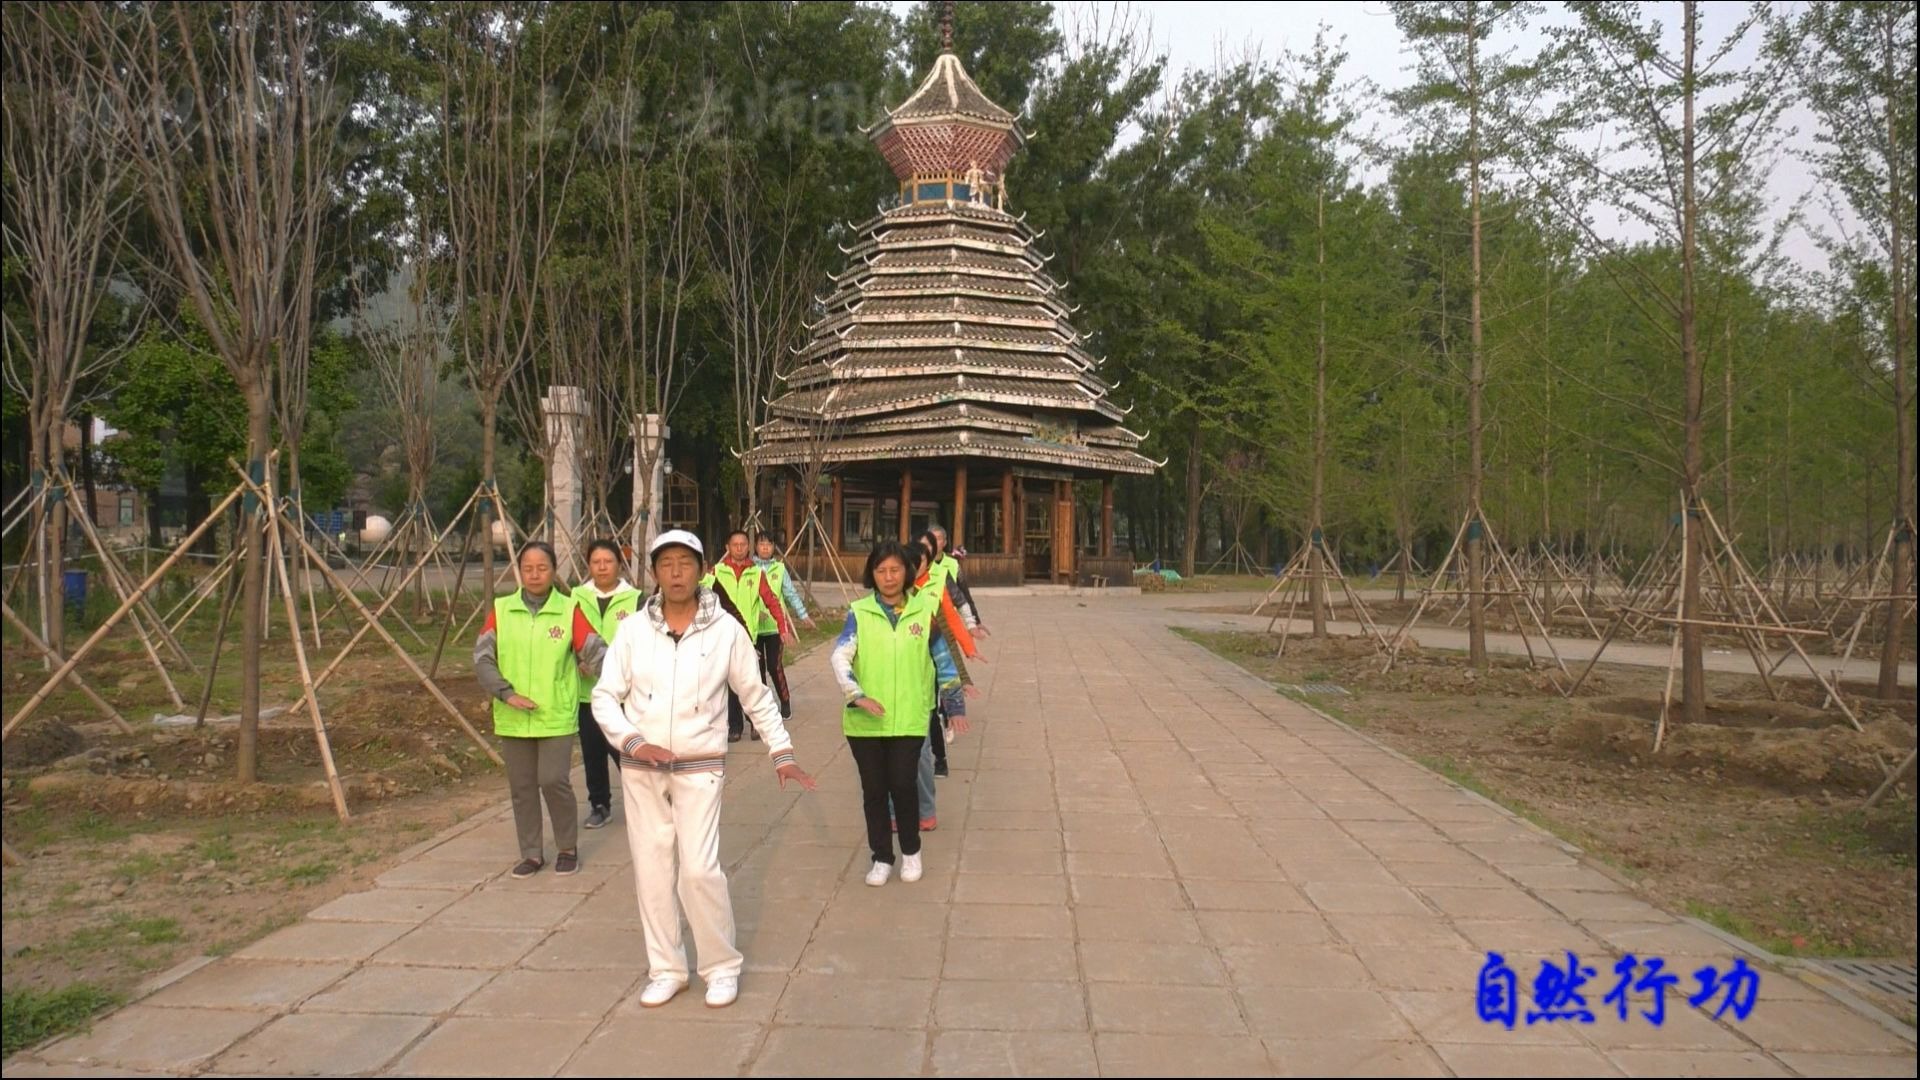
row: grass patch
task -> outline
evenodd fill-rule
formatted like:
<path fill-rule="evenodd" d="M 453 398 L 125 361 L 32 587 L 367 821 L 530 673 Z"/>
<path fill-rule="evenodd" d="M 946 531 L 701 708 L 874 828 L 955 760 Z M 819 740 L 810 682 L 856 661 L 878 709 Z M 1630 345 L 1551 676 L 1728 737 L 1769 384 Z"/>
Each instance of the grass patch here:
<path fill-rule="evenodd" d="M 1796 919 L 1786 919 L 1779 927 L 1769 927 L 1723 907 L 1689 900 L 1684 907 L 1689 915 L 1736 936 L 1755 943 L 1775 954 L 1783 956 L 1840 957 L 1873 955 L 1871 951 L 1857 946 L 1829 940 Z"/>
<path fill-rule="evenodd" d="M 49 992 L 26 989 L 6 991 L 0 999 L 0 1026 L 4 1031 L 0 1053 L 8 1055 L 54 1036 L 83 1026 L 97 1013 L 118 1003 L 120 996 L 87 983 L 78 983 Z"/>
<path fill-rule="evenodd" d="M 149 853 L 140 853 L 117 863 L 112 872 L 114 876 L 135 881 L 163 872 L 167 869 L 167 861 L 156 855 Z"/>
<path fill-rule="evenodd" d="M 311 885 L 326 881 L 336 873 L 338 868 L 331 860 L 316 860 L 298 864 L 276 871 L 273 876 L 294 885 Z"/>
<path fill-rule="evenodd" d="M 168 917 L 132 918 L 115 912 L 106 923 L 83 927 L 73 931 L 58 947 L 61 951 L 80 952 L 93 952 L 120 947 L 168 944 L 180 941 L 183 935 L 177 920 Z"/>

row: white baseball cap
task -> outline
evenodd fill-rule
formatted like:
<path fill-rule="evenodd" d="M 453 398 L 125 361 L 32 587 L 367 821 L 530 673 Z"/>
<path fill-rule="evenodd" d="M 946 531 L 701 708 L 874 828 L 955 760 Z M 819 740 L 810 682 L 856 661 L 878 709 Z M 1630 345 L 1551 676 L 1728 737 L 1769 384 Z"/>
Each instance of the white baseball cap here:
<path fill-rule="evenodd" d="M 674 529 L 660 533 L 649 546 L 648 553 L 650 563 L 663 548 L 674 545 L 686 547 L 695 553 L 704 562 L 705 556 L 704 549 L 699 539 L 690 530 Z"/>

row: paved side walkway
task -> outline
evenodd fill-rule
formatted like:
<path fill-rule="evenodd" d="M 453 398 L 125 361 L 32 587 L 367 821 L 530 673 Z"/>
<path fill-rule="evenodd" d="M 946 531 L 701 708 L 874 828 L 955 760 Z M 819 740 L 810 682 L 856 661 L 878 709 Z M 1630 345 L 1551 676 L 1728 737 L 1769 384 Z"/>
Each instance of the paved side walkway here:
<path fill-rule="evenodd" d="M 1676 971 L 1729 963 L 1730 943 L 1650 906 L 1534 828 L 1288 699 L 1167 630 L 1168 613 L 1141 598 L 997 598 L 976 734 L 956 744 L 922 883 L 867 889 L 856 778 L 841 738 L 822 652 L 795 671 L 798 748 L 822 786 L 810 796 L 779 792 L 759 748 L 743 743 L 730 768 L 723 840 L 749 970 L 734 1008 L 706 1010 L 696 989 L 659 1011 L 636 1006 L 644 959 L 622 826 L 585 835 L 585 870 L 573 878 L 504 879 L 514 844 L 505 811 L 488 813 L 399 863 L 369 891 L 343 897 L 232 957 L 208 964 L 71 1037 L 8 1062 L 8 1077 L 131 1071 L 234 1074 L 779 1075 L 1915 1075 L 1913 1042 L 1792 977 L 1769 971 L 1747 1022 L 1720 1023 L 1673 1000 L 1665 1027 L 1619 1022 L 1601 1008 L 1618 952 L 1663 956 Z M 1488 949 L 1505 954 L 1527 987 L 1540 962 L 1572 950 L 1601 973 L 1585 990 L 1599 1023 L 1502 1028 L 1477 1019 L 1473 988 Z"/>

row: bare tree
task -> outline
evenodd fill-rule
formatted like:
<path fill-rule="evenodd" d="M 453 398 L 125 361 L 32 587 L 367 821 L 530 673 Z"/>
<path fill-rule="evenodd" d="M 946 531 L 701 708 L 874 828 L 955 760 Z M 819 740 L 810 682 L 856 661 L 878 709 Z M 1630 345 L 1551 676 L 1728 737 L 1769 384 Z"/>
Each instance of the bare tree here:
<path fill-rule="evenodd" d="M 29 463 L 37 496 L 46 478 L 62 469 L 62 435 L 79 393 L 115 361 L 117 350 L 89 348 L 90 331 L 108 292 L 111 269 L 126 227 L 130 202 L 124 182 L 130 165 L 111 110 L 101 108 L 88 66 L 73 61 L 82 47 L 73 35 L 77 4 L 6 5 L 0 23 L 4 49 L 4 222 L 0 224 L 7 261 L 17 265 L 24 288 L 25 326 L 17 321 L 13 305 L 5 310 L 4 367 L 6 385 L 24 401 L 28 415 Z M 37 502 L 31 512 L 42 637 L 55 653 L 63 648 L 61 588 L 63 505 Z"/>
<path fill-rule="evenodd" d="M 395 432 L 407 478 L 407 504 L 400 511 L 395 549 L 410 553 L 420 544 L 433 544 L 437 532 L 426 508 L 427 486 L 438 453 L 436 418 L 441 396 L 441 365 L 450 352 L 446 313 L 433 292 L 424 254 L 406 266 L 406 300 L 399 316 L 375 321 L 369 311 L 368 297 L 362 297 L 353 320 L 355 336 L 368 356 L 394 414 Z"/>
<path fill-rule="evenodd" d="M 652 61 L 663 36 L 655 25 L 637 21 L 627 27 L 616 50 L 607 93 L 602 94 L 597 144 L 604 148 L 605 193 L 610 220 L 605 245 L 613 325 L 606 340 L 626 379 L 609 387 L 623 422 L 637 424 L 645 417 L 657 417 L 663 426 L 671 420 L 694 362 L 683 354 L 680 327 L 696 266 L 702 216 L 696 153 L 698 141 L 714 113 L 712 94 L 697 94 L 657 112 L 647 104 L 661 92 L 654 82 L 661 74 Z M 636 430 L 631 523 L 632 547 L 641 553 L 659 529 L 657 506 L 666 444 Z M 635 558 L 636 578 L 646 569 L 646 559 Z M 674 72 L 667 72 L 665 95 L 673 92 Z"/>
<path fill-rule="evenodd" d="M 800 331 L 816 281 L 816 246 L 806 243 L 801 233 L 809 224 L 801 211 L 806 186 L 790 175 L 775 182 L 766 173 L 764 163 L 752 159 L 736 140 L 727 139 L 718 146 L 720 185 L 708 209 L 711 220 L 706 257 L 720 285 L 721 309 L 733 363 L 736 446 L 733 451 L 743 470 L 748 500 L 748 516 L 742 527 L 759 527 L 759 469 L 747 455 L 766 416 L 766 408 L 775 377 L 790 360 L 789 348 Z"/>
<path fill-rule="evenodd" d="M 492 594 L 495 576 L 491 523 L 501 505 L 497 481 L 498 427 L 503 396 L 533 355 L 542 284 L 584 140 L 561 128 L 566 104 L 582 80 L 590 79 L 571 35 L 553 20 L 575 12 L 538 3 L 507 2 L 452 2 L 432 8 L 429 24 L 418 28 L 438 64 L 440 96 L 433 118 L 439 138 L 439 209 L 457 352 L 478 403 L 481 421 L 483 593 Z"/>
<path fill-rule="evenodd" d="M 344 158 L 336 133 L 344 113 L 334 91 L 332 57 L 324 44 L 327 13 L 314 3 L 231 0 L 225 3 L 157 3 L 129 7 L 88 5 L 81 10 L 87 38 L 80 59 L 114 111 L 162 254 L 157 267 L 170 287 L 187 298 L 246 403 L 249 468 L 257 483 L 263 480 L 273 436 L 277 376 L 296 350 L 303 365 L 319 253 L 313 238 L 343 185 Z M 250 494 L 245 515 L 241 724 L 236 756 L 240 781 L 254 781 L 261 686 L 260 656 L 266 617 L 261 508 Z"/>

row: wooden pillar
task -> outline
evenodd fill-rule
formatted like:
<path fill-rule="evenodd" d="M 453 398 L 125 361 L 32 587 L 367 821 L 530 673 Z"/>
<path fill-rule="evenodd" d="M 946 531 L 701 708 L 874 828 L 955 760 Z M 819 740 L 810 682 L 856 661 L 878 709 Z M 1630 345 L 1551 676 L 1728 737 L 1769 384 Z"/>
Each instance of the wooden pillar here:
<path fill-rule="evenodd" d="M 1113 493 L 1113 477 L 1109 476 L 1102 479 L 1100 538 L 1098 550 L 1101 557 L 1111 557 L 1113 553 L 1113 512 L 1114 508 Z"/>
<path fill-rule="evenodd" d="M 1014 555 L 1020 553 L 1019 538 L 1020 526 L 1016 521 L 1014 498 L 1014 474 L 1010 468 L 1003 472 L 1001 493 L 1003 533 L 1002 542 L 1003 554 Z"/>
<path fill-rule="evenodd" d="M 900 496 L 898 539 L 903 544 L 910 542 L 910 509 L 912 494 L 912 474 L 910 466 L 902 468 Z"/>
<path fill-rule="evenodd" d="M 963 547 L 965 534 L 968 467 L 963 463 L 956 466 L 954 513 L 950 528 L 949 548 Z"/>
<path fill-rule="evenodd" d="M 796 519 L 798 507 L 798 486 L 796 476 L 790 471 L 783 475 L 785 494 L 783 502 L 783 527 L 782 540 L 783 544 L 792 544 L 796 531 L 797 523 Z"/>
<path fill-rule="evenodd" d="M 831 479 L 831 520 L 827 528 L 828 544 L 829 550 L 838 555 L 843 525 L 843 483 L 840 476 L 834 475 Z"/>

